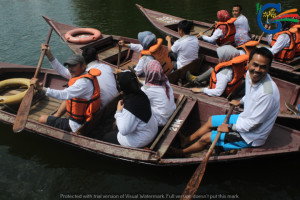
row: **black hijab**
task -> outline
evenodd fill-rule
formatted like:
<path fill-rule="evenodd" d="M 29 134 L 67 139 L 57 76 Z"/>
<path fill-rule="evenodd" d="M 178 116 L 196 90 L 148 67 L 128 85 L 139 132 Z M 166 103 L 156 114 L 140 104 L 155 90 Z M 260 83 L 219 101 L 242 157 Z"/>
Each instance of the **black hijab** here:
<path fill-rule="evenodd" d="M 146 123 L 150 120 L 152 114 L 151 109 L 150 102 L 146 94 L 140 89 L 136 75 L 134 73 L 127 71 L 119 73 L 117 77 L 120 88 L 120 90 L 124 92 L 123 100 L 124 104 L 124 108 L 140 119 Z"/>

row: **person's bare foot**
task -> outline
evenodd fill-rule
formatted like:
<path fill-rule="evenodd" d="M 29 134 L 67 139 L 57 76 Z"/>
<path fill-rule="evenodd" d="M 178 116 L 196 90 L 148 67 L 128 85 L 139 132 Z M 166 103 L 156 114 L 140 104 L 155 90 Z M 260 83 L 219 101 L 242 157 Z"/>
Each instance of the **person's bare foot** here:
<path fill-rule="evenodd" d="M 181 148 L 184 148 L 189 145 L 190 142 L 188 141 L 187 137 L 182 134 L 183 133 L 178 133 L 178 135 L 180 139 L 180 144 Z"/>
<path fill-rule="evenodd" d="M 183 150 L 182 149 L 178 149 L 170 146 L 167 151 L 167 155 L 174 157 L 184 157 Z"/>
<path fill-rule="evenodd" d="M 191 91 L 195 93 L 199 93 L 202 92 L 202 88 L 191 88 Z"/>

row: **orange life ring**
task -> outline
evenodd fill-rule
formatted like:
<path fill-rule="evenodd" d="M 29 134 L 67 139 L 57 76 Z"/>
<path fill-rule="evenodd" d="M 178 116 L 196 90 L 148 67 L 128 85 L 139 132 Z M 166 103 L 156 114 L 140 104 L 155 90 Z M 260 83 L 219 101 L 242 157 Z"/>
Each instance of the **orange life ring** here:
<path fill-rule="evenodd" d="M 69 42 L 83 44 L 91 42 L 96 40 L 100 38 L 101 37 L 101 33 L 99 30 L 91 28 L 78 28 L 68 31 L 65 35 L 65 37 Z M 83 34 L 79 36 L 76 36 L 80 34 Z M 88 34 L 89 35 L 84 35 L 84 34 Z"/>

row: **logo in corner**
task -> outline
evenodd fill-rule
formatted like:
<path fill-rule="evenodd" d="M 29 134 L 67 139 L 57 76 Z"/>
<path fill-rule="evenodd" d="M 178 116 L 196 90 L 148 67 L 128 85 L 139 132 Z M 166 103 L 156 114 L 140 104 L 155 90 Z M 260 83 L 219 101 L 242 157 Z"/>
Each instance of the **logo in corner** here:
<path fill-rule="evenodd" d="M 259 26 L 262 31 L 268 34 L 273 34 L 278 32 L 281 31 L 282 26 L 280 22 L 283 21 L 288 21 L 298 23 L 299 21 L 299 15 L 297 14 L 289 14 L 292 13 L 297 12 L 297 9 L 292 9 L 285 11 L 281 13 L 281 5 L 280 3 L 276 4 L 272 3 L 268 3 L 264 5 L 263 6 L 258 3 L 256 4 L 257 18 L 257 22 Z M 270 30 L 265 28 L 263 24 L 263 19 L 266 19 L 264 23 L 267 24 L 275 24 L 277 25 L 276 29 Z"/>

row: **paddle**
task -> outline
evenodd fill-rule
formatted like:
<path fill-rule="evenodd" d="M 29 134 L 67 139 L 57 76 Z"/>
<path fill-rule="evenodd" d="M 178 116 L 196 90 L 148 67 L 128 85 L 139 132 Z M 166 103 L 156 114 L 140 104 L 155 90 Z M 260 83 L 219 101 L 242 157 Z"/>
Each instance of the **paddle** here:
<path fill-rule="evenodd" d="M 205 172 L 206 166 L 209 158 L 220 136 L 221 132 L 218 132 L 216 137 L 215 138 L 206 155 L 204 159 L 201 163 L 197 168 L 190 180 L 182 195 L 181 196 L 181 200 L 184 199 L 192 199 L 200 184 L 202 179 Z M 223 123 L 225 124 L 228 122 L 229 118 L 233 111 L 234 107 L 233 105 L 230 105 L 230 108 L 225 118 Z"/>
<path fill-rule="evenodd" d="M 34 92 L 34 85 L 31 84 L 21 103 L 17 113 L 13 127 L 13 132 L 15 133 L 19 132 L 23 130 L 26 124 L 32 101 Z M 33 78 L 36 78 L 40 70 L 46 51 L 44 50 L 42 50 L 37 67 Z M 50 28 L 46 41 L 46 45 L 47 44 L 49 43 L 53 28 Z"/>
<path fill-rule="evenodd" d="M 214 28 L 216 27 L 214 25 L 212 26 L 208 29 L 203 32 L 203 34 L 204 34 Z M 194 34 L 198 36 L 198 37 L 201 37 L 197 35 L 199 35 L 199 33 Z"/>
<path fill-rule="evenodd" d="M 121 54 L 122 46 L 118 44 L 119 49 L 118 56 L 117 64 L 117 68 L 118 70 L 120 66 L 120 62 Z"/>

